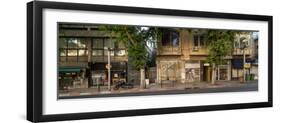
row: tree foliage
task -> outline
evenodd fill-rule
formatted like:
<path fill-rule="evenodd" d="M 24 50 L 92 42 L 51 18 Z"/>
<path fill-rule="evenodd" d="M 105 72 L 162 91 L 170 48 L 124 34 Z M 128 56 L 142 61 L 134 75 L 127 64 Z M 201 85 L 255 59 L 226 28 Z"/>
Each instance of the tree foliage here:
<path fill-rule="evenodd" d="M 219 64 L 223 64 L 225 63 L 225 59 L 224 58 L 232 53 L 233 49 L 233 45 L 235 34 L 235 32 L 234 31 L 220 30 L 208 30 L 207 35 L 207 43 L 206 41 L 208 48 L 208 52 L 209 50 L 207 61 L 212 64 L 219 65 Z"/>
<path fill-rule="evenodd" d="M 160 33 L 159 29 L 155 27 L 145 27 L 135 26 L 115 25 L 102 25 L 104 26 L 100 26 L 100 29 L 111 33 L 111 37 L 116 39 L 115 41 L 119 43 L 123 43 L 125 45 L 127 52 L 128 50 L 128 55 L 132 61 L 133 65 L 138 69 L 144 69 L 148 60 L 149 50 L 149 44 L 151 44 L 154 46 Z"/>

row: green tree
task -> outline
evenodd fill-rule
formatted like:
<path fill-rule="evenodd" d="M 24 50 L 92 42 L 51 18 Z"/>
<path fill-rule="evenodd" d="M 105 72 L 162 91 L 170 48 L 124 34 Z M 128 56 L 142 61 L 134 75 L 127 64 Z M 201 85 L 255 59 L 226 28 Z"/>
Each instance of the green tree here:
<path fill-rule="evenodd" d="M 235 35 L 235 31 L 221 30 L 208 30 L 207 34 L 207 38 L 208 54 L 207 61 L 212 67 L 212 84 L 215 84 L 216 75 L 216 71 L 218 67 L 218 65 L 225 64 L 226 60 L 225 61 L 225 57 L 232 54 L 233 48 L 233 44 Z"/>
<path fill-rule="evenodd" d="M 149 44 L 153 44 L 153 47 L 159 37 L 160 33 L 159 29 L 155 27 L 145 27 L 135 26 L 115 25 L 102 25 L 104 26 L 100 26 L 100 29 L 108 32 L 111 34 L 111 38 L 115 38 L 117 43 L 123 43 L 125 46 L 132 63 L 136 69 L 140 71 L 140 88 L 144 88 L 145 71 L 144 71 L 148 61 L 149 52 L 148 50 L 150 49 Z"/>

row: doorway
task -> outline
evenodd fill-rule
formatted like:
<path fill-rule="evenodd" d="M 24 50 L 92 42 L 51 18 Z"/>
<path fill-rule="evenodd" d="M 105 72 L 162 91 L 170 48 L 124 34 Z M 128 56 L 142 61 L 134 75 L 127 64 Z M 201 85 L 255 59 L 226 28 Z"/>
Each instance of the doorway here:
<path fill-rule="evenodd" d="M 211 74 L 212 70 L 211 72 L 211 67 L 207 66 L 203 66 L 203 81 L 208 81 L 206 82 L 211 81 Z"/>

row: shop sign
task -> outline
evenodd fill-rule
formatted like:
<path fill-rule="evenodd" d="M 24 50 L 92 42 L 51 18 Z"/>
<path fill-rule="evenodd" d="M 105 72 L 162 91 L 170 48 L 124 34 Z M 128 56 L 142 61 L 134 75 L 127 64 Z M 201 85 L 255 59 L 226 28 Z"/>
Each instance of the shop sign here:
<path fill-rule="evenodd" d="M 200 64 L 198 63 L 186 63 L 185 66 L 185 68 L 200 68 Z"/>
<path fill-rule="evenodd" d="M 208 63 L 204 63 L 204 66 L 210 66 L 210 64 Z"/>

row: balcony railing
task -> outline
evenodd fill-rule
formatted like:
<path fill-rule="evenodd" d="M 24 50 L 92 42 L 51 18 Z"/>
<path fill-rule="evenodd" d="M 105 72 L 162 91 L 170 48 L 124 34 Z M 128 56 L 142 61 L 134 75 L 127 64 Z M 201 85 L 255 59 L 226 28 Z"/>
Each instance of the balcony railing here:
<path fill-rule="evenodd" d="M 182 53 L 181 52 L 181 48 L 179 47 L 166 46 L 162 46 L 161 49 L 160 47 L 157 54 L 160 55 L 181 55 Z"/>
<path fill-rule="evenodd" d="M 208 53 L 208 51 L 206 47 L 191 47 L 193 48 L 189 49 L 190 53 L 190 55 L 207 55 Z"/>
<path fill-rule="evenodd" d="M 251 55 L 252 51 L 251 49 L 247 48 L 243 50 L 244 49 L 236 48 L 233 50 L 233 55 L 243 55 L 243 51 L 245 51 L 246 56 L 247 55 Z"/>

